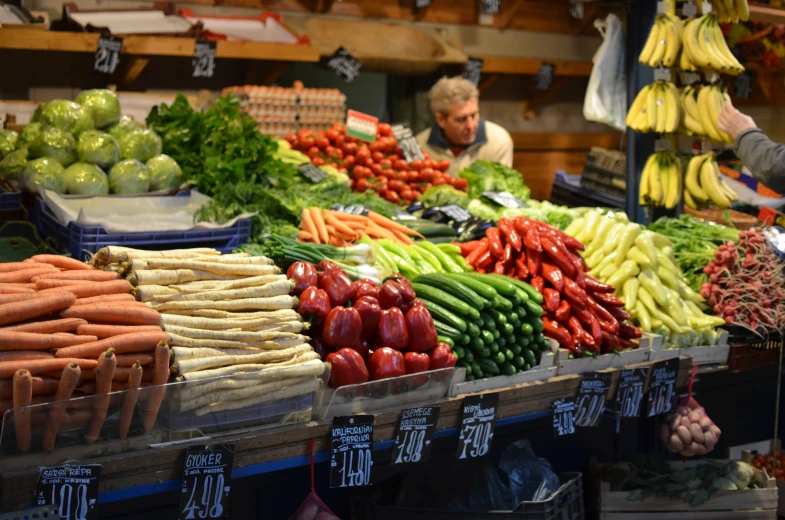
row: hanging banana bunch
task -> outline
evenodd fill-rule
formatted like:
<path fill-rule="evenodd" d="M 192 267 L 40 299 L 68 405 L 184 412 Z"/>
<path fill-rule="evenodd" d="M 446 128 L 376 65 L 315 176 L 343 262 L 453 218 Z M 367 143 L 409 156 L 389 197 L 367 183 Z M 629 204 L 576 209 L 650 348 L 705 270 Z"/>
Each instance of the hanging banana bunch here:
<path fill-rule="evenodd" d="M 687 21 L 684 27 L 682 37 L 683 42 L 682 52 L 679 60 L 680 68 L 687 71 L 695 71 L 699 68 L 710 69 L 733 75 L 737 75 L 746 70 L 731 52 L 722 33 L 717 14 L 710 13 L 702 16 L 693 18 Z"/>
<path fill-rule="evenodd" d="M 637 95 L 628 112 L 626 120 L 627 126 L 636 131 L 643 132 L 671 133 L 678 130 L 681 119 L 680 93 L 672 82 L 658 81 L 644 87 Z"/>
<path fill-rule="evenodd" d="M 644 205 L 662 206 L 668 209 L 676 208 L 682 197 L 682 172 L 680 160 L 675 154 L 664 151 L 658 151 L 650 156 L 644 166 L 640 183 L 639 196 L 639 204 Z"/>
<path fill-rule="evenodd" d="M 676 63 L 682 44 L 682 40 L 683 24 L 680 18 L 674 15 L 663 15 L 656 18 L 648 37 L 647 41 L 639 57 L 639 63 L 653 67 L 672 67 Z"/>
<path fill-rule="evenodd" d="M 739 21 L 749 21 L 749 8 L 747 0 L 709 0 L 713 10 L 717 15 L 721 23 L 739 23 Z"/>
<path fill-rule="evenodd" d="M 688 164 L 684 185 L 684 201 L 689 208 L 696 209 L 703 209 L 712 204 L 720 209 L 728 209 L 739 197 L 720 176 L 719 167 L 713 155 L 709 153 L 694 156 Z"/>
<path fill-rule="evenodd" d="M 681 128 L 684 135 L 703 137 L 719 142 L 734 143 L 728 134 L 719 129 L 718 124 L 719 113 L 724 103 L 730 103 L 730 98 L 725 87 L 718 85 L 708 85 L 704 86 L 687 86 L 682 89 L 680 97 L 682 112 Z"/>

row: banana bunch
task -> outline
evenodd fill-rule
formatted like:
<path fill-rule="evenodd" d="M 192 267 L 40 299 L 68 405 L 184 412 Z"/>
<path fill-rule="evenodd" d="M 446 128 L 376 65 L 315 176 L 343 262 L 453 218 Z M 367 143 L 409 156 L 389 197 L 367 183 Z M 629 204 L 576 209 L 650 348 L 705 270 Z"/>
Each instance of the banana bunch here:
<path fill-rule="evenodd" d="M 746 70 L 731 52 L 725 40 L 720 27 L 717 15 L 713 14 L 707 14 L 689 20 L 684 27 L 682 38 L 683 42 L 682 52 L 679 63 L 681 69 L 689 71 L 695 71 L 699 68 L 710 69 L 733 75 L 737 75 Z"/>
<path fill-rule="evenodd" d="M 686 135 L 703 136 L 719 142 L 733 143 L 733 141 L 728 134 L 719 129 L 717 123 L 722 105 L 726 102 L 730 103 L 730 98 L 725 88 L 719 85 L 708 85 L 702 87 L 690 86 L 684 87 L 681 91 L 681 105 L 683 109 L 681 125 Z"/>
<path fill-rule="evenodd" d="M 627 126 L 636 131 L 643 132 L 671 133 L 678 130 L 681 119 L 680 93 L 672 82 L 658 81 L 644 87 L 637 95 L 628 112 L 626 119 Z"/>
<path fill-rule="evenodd" d="M 639 63 L 653 67 L 671 67 L 675 64 L 682 45 L 682 40 L 683 24 L 680 18 L 674 15 L 657 16 L 648 37 L 647 41 L 639 57 Z"/>
<path fill-rule="evenodd" d="M 675 154 L 659 150 L 650 156 L 644 166 L 640 183 L 639 200 L 641 205 L 665 206 L 668 210 L 675 208 L 682 198 L 682 173 L 680 160 Z"/>
<path fill-rule="evenodd" d="M 718 164 L 712 154 L 695 155 L 688 164 L 684 185 L 684 200 L 687 206 L 695 210 L 707 207 L 710 203 L 723 210 L 730 208 L 731 204 L 739 198 L 736 194 L 720 176 Z"/>
<path fill-rule="evenodd" d="M 749 21 L 749 8 L 747 0 L 709 0 L 712 6 L 712 10 L 716 13 L 721 23 L 737 23 L 740 21 Z"/>

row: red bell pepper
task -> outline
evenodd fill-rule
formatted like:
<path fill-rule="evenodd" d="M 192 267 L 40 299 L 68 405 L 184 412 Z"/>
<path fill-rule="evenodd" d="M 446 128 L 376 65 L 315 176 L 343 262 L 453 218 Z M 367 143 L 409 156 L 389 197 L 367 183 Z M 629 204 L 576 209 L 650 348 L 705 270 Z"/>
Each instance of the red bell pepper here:
<path fill-rule="evenodd" d="M 624 307 L 624 301 L 620 299 L 612 294 L 608 293 L 599 293 L 594 296 L 595 300 L 601 305 L 605 307 L 616 307 L 620 308 Z"/>
<path fill-rule="evenodd" d="M 620 323 L 619 333 L 619 337 L 626 340 L 635 339 L 642 337 L 642 331 L 637 327 L 631 324 L 627 323 Z"/>
<path fill-rule="evenodd" d="M 355 350 L 348 348 L 344 348 L 328 355 L 326 361 L 331 363 L 331 371 L 329 383 L 334 389 L 345 385 L 366 383 L 369 379 L 369 372 L 361 355 Z"/>
<path fill-rule="evenodd" d="M 501 241 L 499 229 L 495 227 L 491 227 L 486 230 L 486 238 L 488 239 L 489 249 L 494 257 L 498 260 L 503 260 L 504 256 L 504 247 Z"/>
<path fill-rule="evenodd" d="M 586 286 L 585 291 L 591 295 L 595 295 L 598 293 L 614 293 L 616 289 L 612 286 L 607 284 L 602 283 L 593 276 L 585 273 L 584 277 Z"/>
<path fill-rule="evenodd" d="M 423 372 L 427 372 L 430 368 L 430 359 L 427 353 L 421 352 L 407 352 L 404 356 L 404 361 L 406 374 L 411 374 Z"/>
<path fill-rule="evenodd" d="M 377 299 L 379 294 L 379 289 L 374 281 L 366 278 L 355 281 L 353 284 L 355 288 L 355 293 L 354 298 L 360 298 L 364 296 L 370 296 Z"/>
<path fill-rule="evenodd" d="M 355 288 L 352 284 L 351 280 L 345 272 L 335 272 L 321 279 L 320 284 L 320 288 L 326 291 L 330 299 L 330 302 L 333 307 L 341 306 L 354 297 L 355 293 Z"/>
<path fill-rule="evenodd" d="M 387 378 L 400 376 L 405 374 L 405 363 L 403 354 L 397 350 L 387 347 L 383 347 L 375 350 L 368 361 L 368 367 L 372 381 Z"/>
<path fill-rule="evenodd" d="M 629 320 L 631 318 L 630 314 L 623 310 L 617 307 L 606 307 L 605 308 L 617 321 L 621 322 Z"/>
<path fill-rule="evenodd" d="M 310 338 L 310 343 L 315 352 L 319 355 L 321 360 L 324 361 L 329 354 L 333 352 L 333 348 L 325 343 L 321 337 L 321 329 L 314 331 L 314 329 L 311 329 L 312 334 Z"/>
<path fill-rule="evenodd" d="M 619 337 L 617 339 L 619 343 L 619 350 L 633 349 L 637 348 L 637 345 L 626 339 Z"/>
<path fill-rule="evenodd" d="M 549 288 L 544 288 L 541 292 L 543 296 L 543 309 L 550 312 L 556 312 L 559 307 L 560 303 L 560 297 L 559 292 L 553 289 Z"/>
<path fill-rule="evenodd" d="M 430 357 L 430 366 L 431 370 L 454 367 L 457 361 L 449 345 L 440 342 L 428 353 Z"/>
<path fill-rule="evenodd" d="M 358 312 L 361 318 L 362 323 L 361 338 L 364 339 L 370 338 L 377 330 L 382 314 L 382 310 L 377 299 L 371 296 L 364 296 L 357 299 L 354 304 L 354 307 Z"/>
<path fill-rule="evenodd" d="M 292 264 L 287 271 L 287 278 L 294 280 L 295 285 L 292 291 L 295 295 L 300 295 L 303 291 L 309 287 L 317 286 L 318 282 L 318 276 L 317 271 L 314 265 L 307 262 L 299 261 Z"/>
<path fill-rule="evenodd" d="M 340 307 L 335 307 L 330 312 L 325 320 L 322 335 L 325 342 L 331 346 L 343 348 L 355 348 L 359 346 L 361 338 L 362 320 L 358 311 L 354 308 Z"/>
<path fill-rule="evenodd" d="M 559 322 L 566 322 L 570 316 L 571 307 L 567 300 L 562 300 L 558 308 L 554 313 L 555 319 Z"/>
<path fill-rule="evenodd" d="M 560 269 L 549 262 L 543 261 L 541 264 L 542 277 L 551 284 L 553 288 L 560 292 L 564 289 L 564 277 Z"/>
<path fill-rule="evenodd" d="M 387 279 L 382 285 L 379 291 L 378 301 L 382 309 L 386 309 L 403 305 L 403 296 L 400 291 L 399 284 L 391 279 Z"/>
<path fill-rule="evenodd" d="M 530 283 L 538 292 L 542 293 L 544 288 L 544 279 L 541 277 L 535 275 L 530 272 L 534 277 L 532 278 Z"/>
<path fill-rule="evenodd" d="M 363 360 L 367 361 L 371 354 L 371 344 L 370 340 L 366 339 L 361 339 L 361 340 L 358 346 L 352 349 L 355 350 L 362 356 Z"/>
<path fill-rule="evenodd" d="M 566 255 L 562 252 L 551 237 L 544 236 L 539 238 L 544 253 L 547 254 L 568 278 L 574 278 L 577 273 L 573 260 L 568 254 Z"/>
<path fill-rule="evenodd" d="M 405 349 L 409 343 L 409 333 L 406 324 L 405 318 L 401 310 L 396 307 L 392 307 L 383 311 L 378 327 L 377 340 L 377 344 L 384 347 L 389 347 L 398 350 Z"/>
<path fill-rule="evenodd" d="M 558 322 L 551 320 L 544 316 L 542 319 L 544 325 L 543 334 L 546 336 L 556 340 L 560 345 L 571 350 L 575 347 L 572 337 L 567 329 L 561 326 Z"/>
<path fill-rule="evenodd" d="M 339 265 L 332 261 L 328 260 L 322 260 L 317 264 L 316 268 L 318 272 L 318 280 L 320 283 L 322 279 L 336 272 L 344 271 Z"/>
<path fill-rule="evenodd" d="M 409 303 L 414 301 L 416 297 L 416 294 L 411 285 L 410 281 L 405 277 L 399 274 L 395 278 L 399 286 L 403 300 L 404 304 Z"/>
<path fill-rule="evenodd" d="M 331 307 L 329 296 L 325 291 L 314 286 L 305 289 L 300 296 L 298 303 L 298 311 L 300 315 L 312 321 L 318 322 L 322 320 L 329 314 Z"/>
<path fill-rule="evenodd" d="M 406 313 L 405 318 L 406 329 L 409 337 L 408 346 L 409 350 L 420 352 L 429 350 L 437 344 L 438 334 L 432 316 L 421 301 L 415 301 L 413 307 Z"/>
<path fill-rule="evenodd" d="M 511 244 L 514 250 L 519 252 L 522 250 L 523 244 L 522 240 L 515 228 L 513 224 L 509 219 L 504 218 L 499 220 L 498 225 L 499 230 L 506 239 L 507 242 Z"/>

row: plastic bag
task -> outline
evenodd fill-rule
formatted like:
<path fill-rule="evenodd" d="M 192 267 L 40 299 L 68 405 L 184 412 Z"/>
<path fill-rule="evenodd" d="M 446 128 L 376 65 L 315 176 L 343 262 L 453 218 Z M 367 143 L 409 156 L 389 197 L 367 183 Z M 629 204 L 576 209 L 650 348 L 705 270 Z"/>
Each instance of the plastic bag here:
<path fill-rule="evenodd" d="M 291 517 L 290 520 L 340 520 L 326 505 L 318 496 L 315 491 L 314 472 L 314 440 L 310 439 L 308 443 L 310 455 L 311 483 L 311 490 L 304 501 Z"/>
<path fill-rule="evenodd" d="M 515 504 L 525 501 L 540 501 L 547 500 L 561 485 L 559 477 L 552 471 L 549 461 L 535 455 L 528 440 L 524 439 L 508 446 L 503 453 L 499 466 L 499 471 L 506 475 L 509 484 L 509 488 L 515 499 Z"/>
<path fill-rule="evenodd" d="M 594 24 L 603 37 L 603 42 L 595 54 L 593 61 L 593 67 L 586 93 L 584 104 L 584 116 L 587 120 L 606 124 L 622 132 L 626 128 L 627 94 L 627 84 L 625 70 L 625 39 L 621 20 L 611 12 L 604 21 L 595 20 Z"/>

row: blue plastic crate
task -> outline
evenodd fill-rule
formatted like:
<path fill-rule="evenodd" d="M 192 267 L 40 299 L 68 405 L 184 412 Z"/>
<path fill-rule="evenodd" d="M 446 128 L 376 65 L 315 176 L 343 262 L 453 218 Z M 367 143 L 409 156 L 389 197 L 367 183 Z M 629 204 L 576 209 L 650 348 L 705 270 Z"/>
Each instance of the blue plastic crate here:
<path fill-rule="evenodd" d="M 8 191 L 0 187 L 0 223 L 2 223 L 14 220 L 22 220 L 24 213 L 22 207 L 22 193 L 19 191 Z"/>
<path fill-rule="evenodd" d="M 110 233 L 100 226 L 84 226 L 71 222 L 65 227 L 57 220 L 41 199 L 37 199 L 31 219 L 43 236 L 53 238 L 76 259 L 86 260 L 103 247 L 112 245 L 154 250 L 176 249 L 194 247 L 212 247 L 224 253 L 229 253 L 247 241 L 251 234 L 252 223 L 250 218 L 240 220 L 228 228 L 141 233 Z"/>

